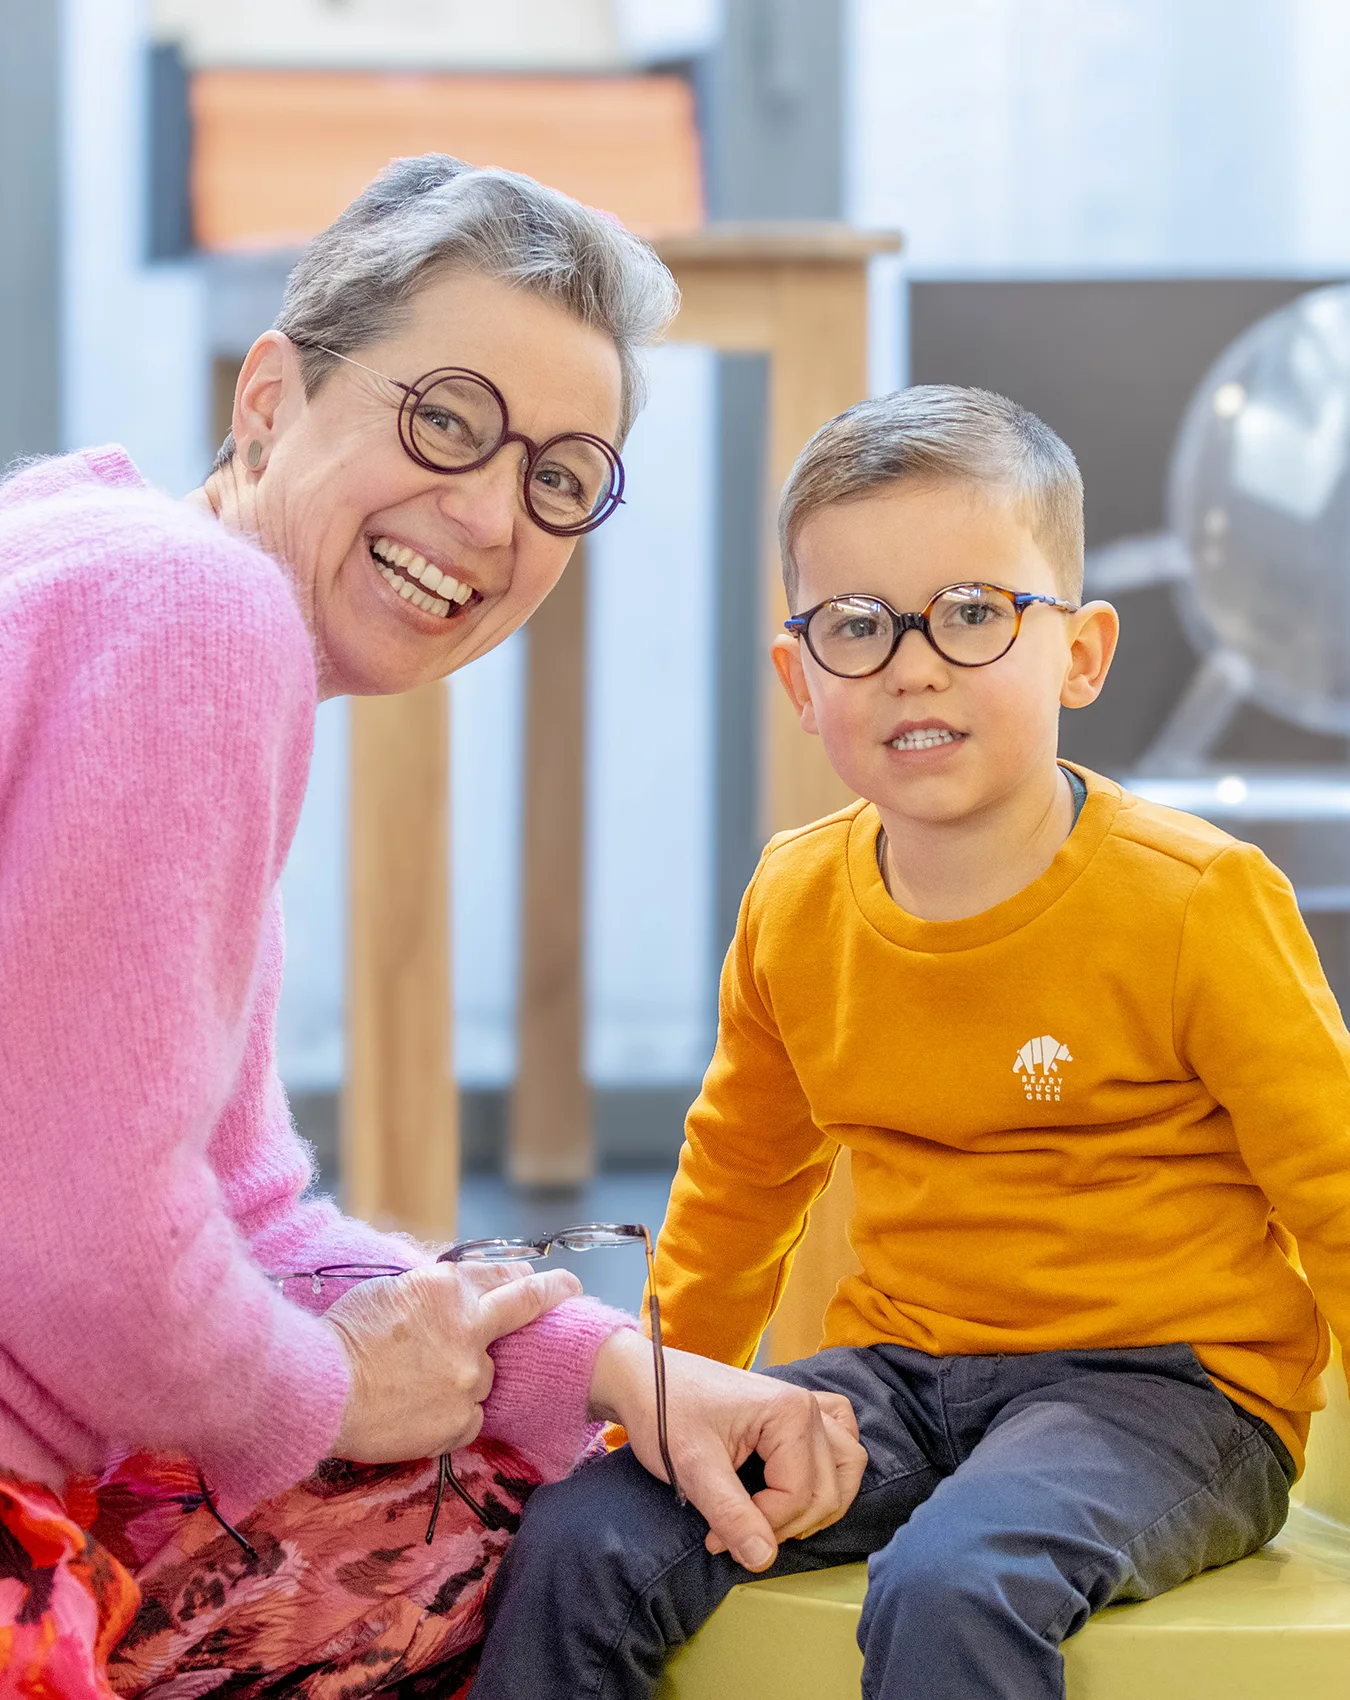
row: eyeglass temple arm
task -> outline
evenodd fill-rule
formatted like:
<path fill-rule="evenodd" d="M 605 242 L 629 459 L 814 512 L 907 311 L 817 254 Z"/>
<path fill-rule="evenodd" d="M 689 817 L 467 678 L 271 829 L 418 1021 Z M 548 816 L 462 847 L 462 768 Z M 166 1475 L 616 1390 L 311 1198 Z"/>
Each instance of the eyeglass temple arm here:
<path fill-rule="evenodd" d="M 648 1269 L 648 1314 L 652 1337 L 659 1449 L 669 1483 L 680 1506 L 687 1504 L 687 1498 L 679 1482 L 670 1453 L 668 1433 L 668 1405 L 659 1300 L 656 1289 L 653 1251 L 649 1231 L 642 1229 Z"/>
<path fill-rule="evenodd" d="M 354 366 L 396 387 L 407 395 L 411 396 L 417 393 L 414 387 L 406 384 L 361 362 L 323 345 L 296 341 L 296 346 L 324 353 L 335 359 Z"/>
<path fill-rule="evenodd" d="M 1014 593 L 1011 599 L 1017 612 L 1021 613 L 1027 607 L 1034 604 L 1043 604 L 1070 612 L 1080 611 L 1081 604 L 1038 593 Z"/>

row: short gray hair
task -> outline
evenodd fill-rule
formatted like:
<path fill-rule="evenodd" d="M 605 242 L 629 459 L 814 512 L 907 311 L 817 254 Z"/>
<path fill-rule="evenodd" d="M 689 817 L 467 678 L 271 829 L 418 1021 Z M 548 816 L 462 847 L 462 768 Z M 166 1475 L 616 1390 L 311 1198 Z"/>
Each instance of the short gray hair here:
<path fill-rule="evenodd" d="M 623 442 L 646 397 L 642 350 L 658 341 L 679 307 L 679 294 L 671 274 L 651 248 L 614 219 L 524 175 L 500 169 L 476 168 L 443 153 L 395 160 L 305 250 L 291 273 L 275 327 L 299 346 L 306 395 L 312 395 L 336 362 L 316 344 L 348 356 L 395 330 L 422 286 L 434 275 L 457 270 L 501 280 L 564 307 L 582 323 L 608 333 L 617 348 L 622 378 L 619 442 Z M 219 469 L 236 451 L 231 432 L 215 460 Z"/>
<path fill-rule="evenodd" d="M 948 385 L 918 385 L 860 403 L 821 426 L 801 452 L 784 485 L 779 508 L 779 531 L 784 580 L 790 606 L 796 601 L 798 571 L 792 550 L 809 514 L 900 483 L 968 483 L 1006 491 L 1025 513 L 1030 532 L 1054 571 L 1060 590 L 1076 600 L 1081 593 L 1084 549 L 1083 486 L 1077 462 L 1065 442 L 1038 417 L 1008 398 L 985 390 Z"/>

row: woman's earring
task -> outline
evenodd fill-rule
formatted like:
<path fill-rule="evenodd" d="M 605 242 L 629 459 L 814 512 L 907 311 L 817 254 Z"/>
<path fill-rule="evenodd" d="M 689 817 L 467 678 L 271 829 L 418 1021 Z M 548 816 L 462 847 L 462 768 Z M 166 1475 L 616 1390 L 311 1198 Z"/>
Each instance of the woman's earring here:
<path fill-rule="evenodd" d="M 255 439 L 250 442 L 246 455 L 247 463 L 250 469 L 256 469 L 260 463 L 263 451 L 261 442 Z"/>

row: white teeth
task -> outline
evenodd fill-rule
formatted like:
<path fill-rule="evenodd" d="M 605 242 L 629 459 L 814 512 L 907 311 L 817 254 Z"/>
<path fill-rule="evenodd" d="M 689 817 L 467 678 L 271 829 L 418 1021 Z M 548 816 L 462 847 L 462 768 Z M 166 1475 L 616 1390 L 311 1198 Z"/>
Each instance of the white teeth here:
<path fill-rule="evenodd" d="M 922 728 L 910 731 L 891 741 L 891 747 L 900 750 L 915 750 L 931 748 L 956 742 L 956 735 L 947 729 L 929 728 Z"/>
<path fill-rule="evenodd" d="M 381 576 L 405 599 L 428 612 L 444 617 L 449 616 L 452 604 L 464 605 L 473 595 L 473 589 L 432 565 L 409 547 L 382 537 L 374 540 L 371 545 Z M 409 580 L 417 579 L 426 588 L 418 590 Z"/>

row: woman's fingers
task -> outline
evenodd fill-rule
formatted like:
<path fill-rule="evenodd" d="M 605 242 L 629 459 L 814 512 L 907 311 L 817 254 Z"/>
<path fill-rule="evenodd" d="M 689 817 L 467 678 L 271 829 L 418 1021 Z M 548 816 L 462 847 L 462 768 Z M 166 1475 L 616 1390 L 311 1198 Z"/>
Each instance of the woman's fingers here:
<path fill-rule="evenodd" d="M 866 1452 L 856 1438 L 856 1419 L 849 1407 L 847 1421 L 823 1411 L 823 1437 L 828 1458 L 818 1485 L 821 1490 L 813 1506 L 800 1514 L 786 1526 L 777 1529 L 780 1539 L 804 1538 L 837 1522 L 849 1508 L 857 1494 L 867 1462 Z M 765 1512 L 773 1519 L 773 1510 L 770 1506 Z"/>
<path fill-rule="evenodd" d="M 486 1344 L 528 1324 L 566 1300 L 580 1295 L 582 1287 L 576 1276 L 564 1269 L 526 1275 L 481 1294 L 479 1303 L 484 1331 L 482 1337 Z"/>
<path fill-rule="evenodd" d="M 576 1278 L 564 1269 L 537 1275 L 500 1266 L 480 1266 L 471 1278 L 456 1265 L 440 1263 L 412 1271 L 397 1281 L 361 1283 L 344 1295 L 329 1309 L 326 1319 L 342 1339 L 352 1371 L 351 1390 L 334 1448 L 338 1455 L 364 1462 L 389 1462 L 431 1455 L 465 1445 L 481 1431 L 483 1403 L 492 1388 L 493 1364 L 486 1348 L 493 1340 L 526 1324 L 581 1290 Z"/>
<path fill-rule="evenodd" d="M 485 1293 L 505 1284 L 527 1278 L 532 1272 L 530 1264 L 523 1260 L 518 1262 L 504 1263 L 458 1263 L 453 1266 L 469 1286 L 479 1293 Z"/>

